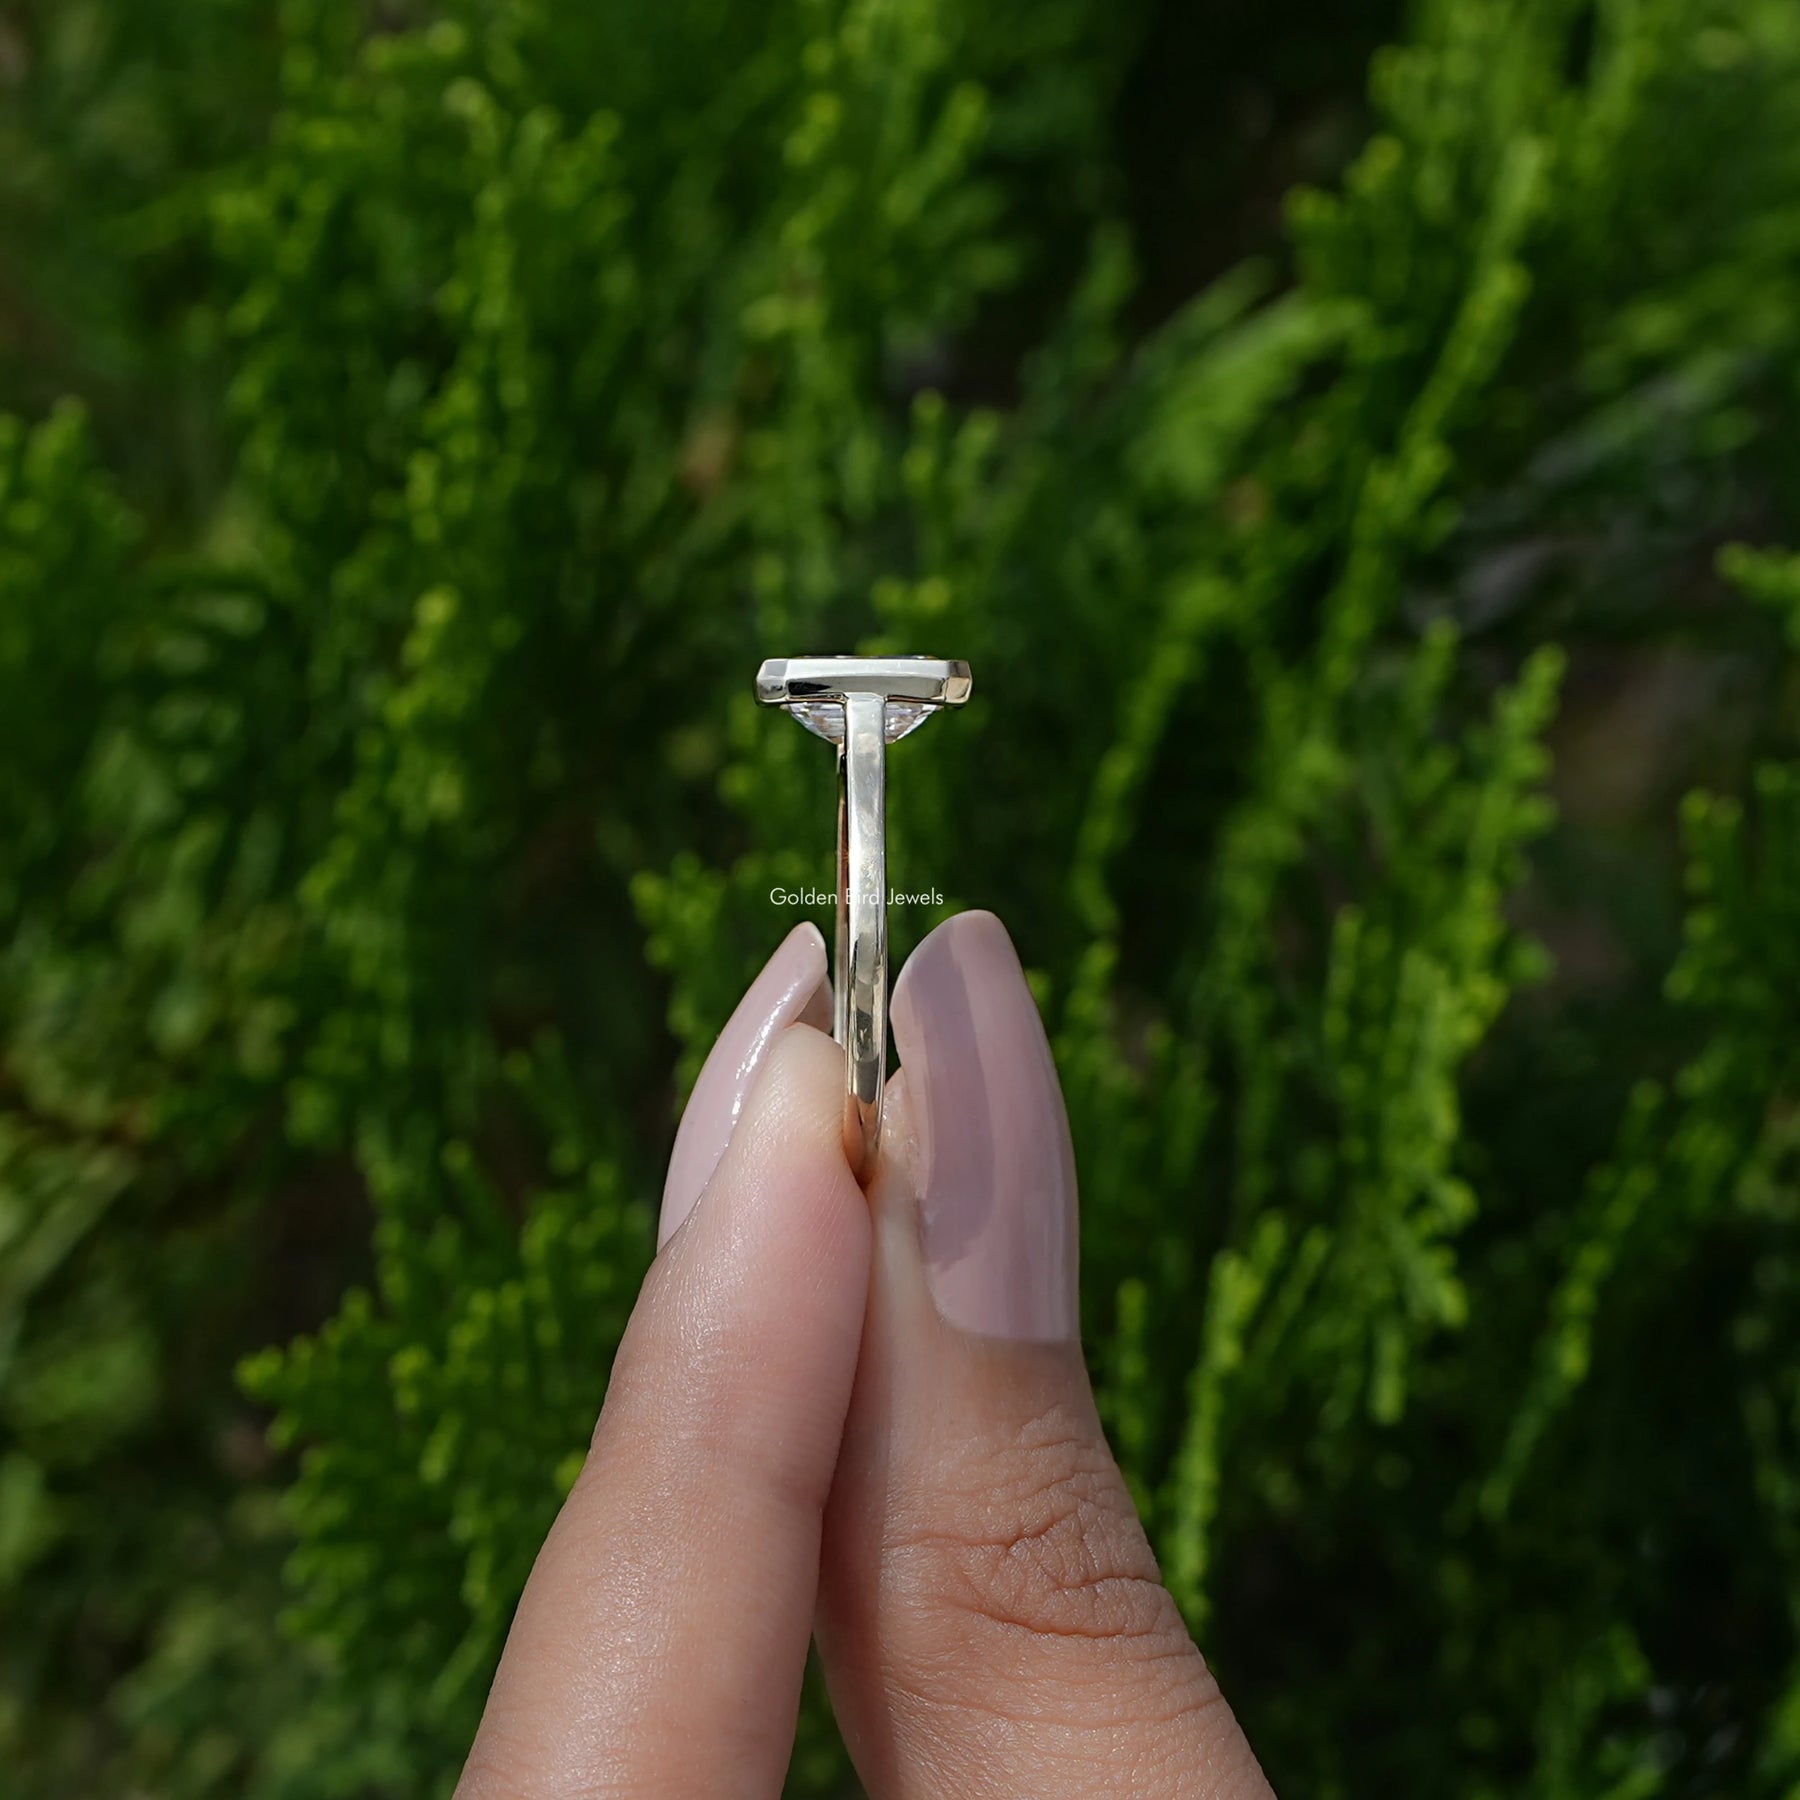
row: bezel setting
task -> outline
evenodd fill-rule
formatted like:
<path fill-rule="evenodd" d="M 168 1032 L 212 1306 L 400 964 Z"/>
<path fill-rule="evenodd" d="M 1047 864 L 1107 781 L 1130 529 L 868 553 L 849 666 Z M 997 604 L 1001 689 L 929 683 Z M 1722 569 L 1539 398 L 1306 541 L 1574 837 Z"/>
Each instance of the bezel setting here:
<path fill-rule="evenodd" d="M 784 708 L 812 733 L 838 746 L 845 741 L 845 698 L 856 693 L 877 695 L 883 702 L 883 732 L 886 743 L 896 742 L 921 726 L 935 711 L 965 704 L 973 686 L 967 663 L 921 656 L 839 657 L 772 658 L 762 664 L 755 684 L 759 702 Z"/>

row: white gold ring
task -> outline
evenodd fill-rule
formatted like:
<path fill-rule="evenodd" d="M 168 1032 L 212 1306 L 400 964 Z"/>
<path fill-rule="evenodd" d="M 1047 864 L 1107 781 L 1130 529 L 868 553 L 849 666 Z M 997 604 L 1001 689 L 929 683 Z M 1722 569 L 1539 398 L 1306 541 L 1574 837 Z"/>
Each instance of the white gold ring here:
<path fill-rule="evenodd" d="M 833 1035 L 846 1052 L 845 1147 L 853 1168 L 861 1178 L 872 1167 L 880 1131 L 887 1039 L 887 975 L 885 807 L 886 746 L 912 732 L 938 709 L 965 704 L 971 692 L 970 670 L 965 662 L 909 657 L 814 657 L 765 660 L 755 681 L 758 701 L 786 709 L 812 732 L 837 746 L 840 787 L 837 858 L 837 913 Z"/>

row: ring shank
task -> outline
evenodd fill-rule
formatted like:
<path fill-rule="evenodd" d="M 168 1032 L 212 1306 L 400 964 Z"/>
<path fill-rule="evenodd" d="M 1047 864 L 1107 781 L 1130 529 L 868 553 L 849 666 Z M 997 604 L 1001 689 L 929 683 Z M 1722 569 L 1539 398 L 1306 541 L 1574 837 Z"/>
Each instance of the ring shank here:
<path fill-rule="evenodd" d="M 839 756 L 840 792 L 834 1037 L 846 1050 L 845 1147 L 853 1169 L 861 1177 L 872 1163 L 880 1129 L 886 1056 L 887 978 L 885 838 L 885 703 L 881 694 L 852 692 L 844 697 L 845 733 Z"/>

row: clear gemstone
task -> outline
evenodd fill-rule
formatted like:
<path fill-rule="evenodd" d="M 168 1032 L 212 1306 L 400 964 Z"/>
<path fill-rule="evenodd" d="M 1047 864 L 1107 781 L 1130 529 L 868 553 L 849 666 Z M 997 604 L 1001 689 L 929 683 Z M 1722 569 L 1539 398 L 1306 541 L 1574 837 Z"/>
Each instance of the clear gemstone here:
<path fill-rule="evenodd" d="M 803 701 L 790 703 L 788 709 L 809 730 L 830 743 L 841 745 L 844 739 L 844 708 L 840 701 Z M 917 729 L 935 708 L 922 702 L 890 699 L 886 701 L 884 712 L 884 737 L 889 744 Z"/>

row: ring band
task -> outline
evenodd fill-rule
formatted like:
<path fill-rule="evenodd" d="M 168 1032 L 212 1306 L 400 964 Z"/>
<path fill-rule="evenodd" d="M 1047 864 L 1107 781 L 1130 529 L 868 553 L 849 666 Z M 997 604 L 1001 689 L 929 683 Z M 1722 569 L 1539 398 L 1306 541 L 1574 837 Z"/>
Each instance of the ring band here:
<path fill-rule="evenodd" d="M 841 831 L 837 876 L 837 945 L 834 1035 L 847 1054 L 846 1149 L 859 1176 L 872 1159 L 880 1130 L 886 1055 L 887 947 L 885 892 L 885 745 L 883 700 L 873 694 L 852 694 L 845 701 L 845 742 L 839 749 Z"/>
<path fill-rule="evenodd" d="M 860 1179 L 871 1171 L 879 1141 L 885 1076 L 887 1031 L 887 966 L 885 806 L 886 748 L 944 707 L 964 704 L 972 688 L 967 664 L 921 657 L 772 659 L 763 664 L 755 683 L 758 701 L 788 709 L 810 730 L 838 747 L 839 791 L 834 1037 L 846 1052 L 844 1138 L 847 1157 Z"/>

